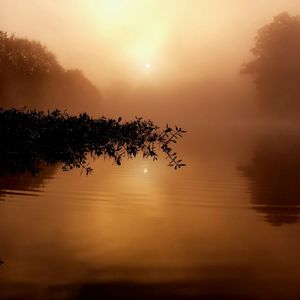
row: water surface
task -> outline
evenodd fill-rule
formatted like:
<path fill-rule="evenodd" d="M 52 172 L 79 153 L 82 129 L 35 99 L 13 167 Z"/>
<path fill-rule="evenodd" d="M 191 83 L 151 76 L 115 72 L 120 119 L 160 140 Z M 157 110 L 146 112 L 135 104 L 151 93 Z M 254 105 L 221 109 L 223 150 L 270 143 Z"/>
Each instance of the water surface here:
<path fill-rule="evenodd" d="M 300 298 L 300 150 L 299 136 L 292 131 L 281 131 L 274 134 L 252 134 L 247 136 L 236 134 L 221 134 L 208 137 L 201 133 L 188 136 L 179 150 L 188 166 L 179 172 L 167 167 L 164 159 L 154 163 L 141 158 L 124 162 L 121 167 L 114 166 L 111 161 L 98 160 L 94 165 L 94 172 L 91 176 L 80 175 L 80 171 L 64 172 L 58 167 L 46 167 L 37 177 L 23 176 L 0 177 L 0 261 L 0 299 L 296 299 Z"/>

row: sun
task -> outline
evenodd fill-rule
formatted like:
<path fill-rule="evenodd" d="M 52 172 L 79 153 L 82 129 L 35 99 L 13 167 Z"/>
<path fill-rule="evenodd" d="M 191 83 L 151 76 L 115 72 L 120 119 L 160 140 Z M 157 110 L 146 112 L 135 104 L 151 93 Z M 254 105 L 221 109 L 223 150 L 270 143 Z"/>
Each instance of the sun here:
<path fill-rule="evenodd" d="M 149 63 L 145 63 L 144 66 L 145 69 L 149 69 L 153 66 Z"/>

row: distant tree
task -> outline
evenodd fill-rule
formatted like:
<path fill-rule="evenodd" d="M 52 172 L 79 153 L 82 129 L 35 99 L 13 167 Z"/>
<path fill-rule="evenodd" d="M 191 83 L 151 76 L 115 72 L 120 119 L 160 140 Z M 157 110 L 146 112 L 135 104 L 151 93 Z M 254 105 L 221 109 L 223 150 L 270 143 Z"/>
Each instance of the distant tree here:
<path fill-rule="evenodd" d="M 24 107 L 53 109 L 58 107 L 71 109 L 75 107 L 79 110 L 87 110 L 87 108 L 95 107 L 98 105 L 101 98 L 99 90 L 78 70 L 65 70 L 58 62 L 54 54 L 50 52 L 47 48 L 37 41 L 32 41 L 25 38 L 19 38 L 2 31 L 0 31 L 0 107 Z"/>
<path fill-rule="evenodd" d="M 291 16 L 287 13 L 283 13 L 273 18 L 273 22 L 262 27 L 257 33 L 255 47 L 251 50 L 254 56 L 253 60 L 243 65 L 242 70 L 242 74 L 250 74 L 255 78 L 255 82 L 259 98 L 259 104 L 266 112 L 278 115 L 286 114 L 287 115 L 300 112 L 300 16 Z"/>
<path fill-rule="evenodd" d="M 63 68 L 60 66 L 55 57 L 52 53 L 48 51 L 46 47 L 35 41 L 31 41 L 27 39 L 21 38 L 17 38 L 13 35 L 9 35 L 6 32 L 0 31 L 0 70 L 1 74 L 6 73 L 12 74 L 20 76 L 39 76 L 49 74 L 55 72 L 63 71 Z"/>

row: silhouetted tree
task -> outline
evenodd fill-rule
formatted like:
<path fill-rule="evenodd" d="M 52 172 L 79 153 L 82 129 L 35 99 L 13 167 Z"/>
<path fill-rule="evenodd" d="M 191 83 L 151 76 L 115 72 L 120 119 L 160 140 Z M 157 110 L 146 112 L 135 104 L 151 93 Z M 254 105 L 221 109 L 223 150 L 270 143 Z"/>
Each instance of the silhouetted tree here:
<path fill-rule="evenodd" d="M 20 76 L 39 76 L 48 74 L 59 71 L 63 71 L 62 67 L 58 63 L 55 57 L 52 53 L 48 51 L 46 47 L 35 41 L 31 41 L 27 39 L 21 38 L 17 38 L 13 35 L 8 35 L 6 32 L 0 31 L 0 70 L 3 76 L 4 72 Z"/>
<path fill-rule="evenodd" d="M 300 111 L 300 61 L 299 57 L 300 49 L 300 16 L 291 16 L 287 13 L 282 13 L 275 17 L 272 23 L 266 25 L 257 32 L 255 47 L 251 50 L 254 56 L 253 60 L 243 65 L 242 73 L 251 75 L 255 78 L 255 82 L 258 93 L 260 106 L 267 112 L 272 113 L 276 115 L 280 115 L 284 114 L 289 115 Z"/>
<path fill-rule="evenodd" d="M 57 110 L 47 113 L 35 110 L 0 110 L 0 138 L 1 142 L 0 153 L 0 173 L 29 172 L 36 173 L 43 162 L 51 164 L 62 163 L 64 171 L 74 168 L 83 168 L 88 174 L 91 170 L 89 163 L 89 158 L 95 158 L 101 156 L 113 158 L 117 165 L 121 165 L 121 160 L 124 156 L 135 157 L 138 153 L 142 153 L 144 157 L 152 157 L 155 161 L 158 156 L 156 149 L 158 145 L 169 159 L 169 165 L 178 168 L 185 166 L 172 150 L 170 145 L 185 132 L 179 127 L 172 128 L 168 126 L 162 130 L 150 120 L 148 121 L 138 118 L 132 121 L 121 123 L 121 119 L 107 119 L 103 117 L 96 119 L 92 118 L 84 112 L 78 116 L 70 116 Z"/>
<path fill-rule="evenodd" d="M 57 107 L 80 110 L 85 110 L 98 107 L 101 98 L 99 90 L 78 70 L 65 70 L 58 62 L 54 54 L 49 51 L 41 43 L 23 38 L 18 38 L 0 30 L 0 107 L 24 107 L 53 109 Z"/>

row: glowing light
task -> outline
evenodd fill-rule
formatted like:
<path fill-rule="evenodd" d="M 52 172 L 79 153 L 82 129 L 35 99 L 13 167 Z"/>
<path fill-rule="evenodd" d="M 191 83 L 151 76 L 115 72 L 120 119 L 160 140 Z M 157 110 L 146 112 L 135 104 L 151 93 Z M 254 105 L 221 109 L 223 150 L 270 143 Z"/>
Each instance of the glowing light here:
<path fill-rule="evenodd" d="M 159 24 L 150 24 L 146 31 L 128 46 L 127 51 L 129 60 L 137 67 L 136 71 L 137 70 L 141 71 L 141 69 L 147 73 L 151 70 L 152 71 L 155 62 L 155 71 L 156 73 L 159 59 L 159 55 L 162 49 L 163 44 L 165 39 L 165 34 L 163 25 Z"/>
<path fill-rule="evenodd" d="M 143 173 L 146 174 L 148 173 L 148 168 L 144 168 Z"/>
<path fill-rule="evenodd" d="M 101 2 L 100 3 L 100 12 L 101 16 L 104 20 L 106 22 L 111 24 L 118 20 L 120 20 L 124 15 L 124 11 L 126 7 L 127 3 L 128 4 L 126 0 L 105 0 Z"/>

